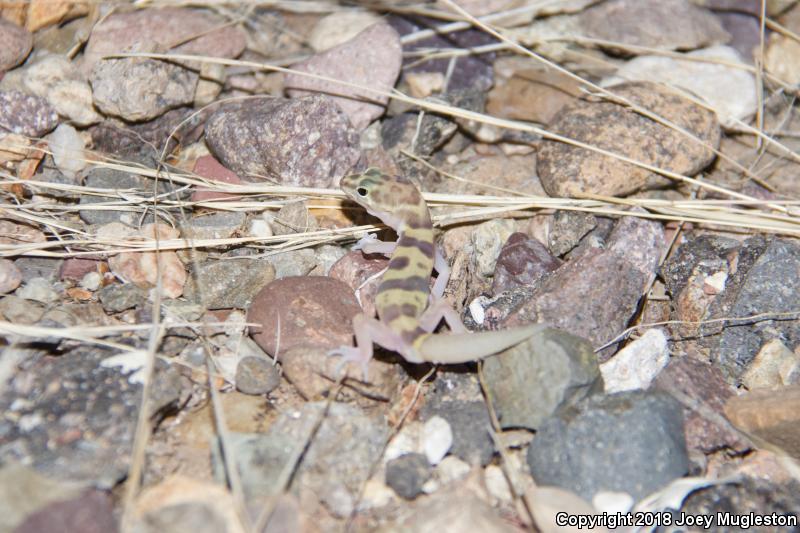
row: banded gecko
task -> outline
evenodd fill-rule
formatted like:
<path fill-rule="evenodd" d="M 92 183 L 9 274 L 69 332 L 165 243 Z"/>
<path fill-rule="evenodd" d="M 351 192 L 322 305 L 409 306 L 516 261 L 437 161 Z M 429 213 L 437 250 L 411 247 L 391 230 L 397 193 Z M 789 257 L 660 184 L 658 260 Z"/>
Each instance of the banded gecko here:
<path fill-rule="evenodd" d="M 426 362 L 452 364 L 472 361 L 497 353 L 526 339 L 543 326 L 531 325 L 499 331 L 472 333 L 466 329 L 457 313 L 442 297 L 449 277 L 449 267 L 434 243 L 434 234 L 429 209 L 419 190 L 406 178 L 389 176 L 374 167 L 362 173 L 343 177 L 340 185 L 346 195 L 396 231 L 399 237 L 396 242 L 379 241 L 372 235 L 359 241 L 354 248 L 364 252 L 390 255 L 391 259 L 379 285 L 375 301 L 378 319 L 360 313 L 352 320 L 357 347 L 343 346 L 328 353 L 343 356 L 343 362 L 353 361 L 360 364 L 366 381 L 368 363 L 373 355 L 373 343 L 398 353 L 411 363 Z M 443 318 L 453 334 L 432 334 Z M 429 281 L 434 269 L 439 273 L 431 291 Z"/>

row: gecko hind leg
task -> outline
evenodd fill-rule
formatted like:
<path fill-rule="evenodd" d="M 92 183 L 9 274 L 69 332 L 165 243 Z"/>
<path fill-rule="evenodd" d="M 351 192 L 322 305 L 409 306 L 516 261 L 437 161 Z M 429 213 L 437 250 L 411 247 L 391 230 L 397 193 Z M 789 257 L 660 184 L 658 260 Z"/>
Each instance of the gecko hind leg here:
<path fill-rule="evenodd" d="M 454 334 L 468 333 L 469 331 L 464 325 L 460 317 L 450 303 L 444 299 L 433 299 L 432 302 L 419 318 L 419 324 L 422 329 L 429 333 L 433 332 L 443 318 Z"/>
<path fill-rule="evenodd" d="M 337 355 L 343 357 L 336 369 L 337 375 L 344 364 L 352 362 L 359 364 L 361 368 L 364 382 L 368 382 L 368 365 L 374 354 L 373 342 L 385 348 L 395 351 L 402 347 L 402 339 L 393 331 L 389 327 L 375 319 L 360 313 L 353 318 L 353 328 L 357 346 L 342 346 L 328 352 L 328 355 Z"/>

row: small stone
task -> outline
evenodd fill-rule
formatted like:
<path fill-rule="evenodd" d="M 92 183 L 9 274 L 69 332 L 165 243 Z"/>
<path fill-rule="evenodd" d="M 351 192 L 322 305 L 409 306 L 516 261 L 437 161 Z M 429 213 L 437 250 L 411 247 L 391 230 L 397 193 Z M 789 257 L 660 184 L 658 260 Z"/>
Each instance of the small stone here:
<path fill-rule="evenodd" d="M 444 400 L 431 403 L 423 407 L 422 416 L 426 420 L 436 417 L 446 420 L 452 431 L 452 445 L 450 449 L 450 456 L 455 456 L 473 465 L 485 465 L 490 462 L 495 452 L 494 444 L 486 429 L 490 422 L 484 401 Z"/>
<path fill-rule="evenodd" d="M 545 275 L 557 269 L 561 264 L 560 260 L 552 256 L 544 245 L 535 238 L 529 238 L 523 233 L 518 233 L 511 234 L 501 250 L 497 260 L 493 277 L 492 293 L 497 294 L 515 288 L 533 285 Z"/>
<path fill-rule="evenodd" d="M 101 167 L 90 169 L 84 181 L 84 185 L 88 187 L 108 190 L 110 195 L 119 190 L 138 191 L 146 190 L 152 191 L 152 181 L 141 178 L 133 174 L 114 169 Z M 92 209 L 93 205 L 114 201 L 113 197 L 98 196 L 82 194 L 79 202 L 82 208 L 79 212 L 80 218 L 88 224 L 103 225 L 121 221 L 131 227 L 138 226 L 142 217 L 141 213 L 122 210 L 100 209 Z M 116 239 L 129 237 L 131 235 L 116 235 Z M 152 215 L 144 219 L 152 221 Z"/>
<path fill-rule="evenodd" d="M 765 57 L 765 66 L 769 73 L 772 74 L 781 80 L 791 85 L 800 84 L 800 61 L 797 60 L 800 55 L 800 43 L 789 37 L 785 37 L 777 32 L 770 35 Z"/>
<path fill-rule="evenodd" d="M 103 276 L 98 272 L 89 272 L 81 279 L 80 286 L 85 289 L 93 292 L 97 290 L 101 285 L 103 280 Z"/>
<path fill-rule="evenodd" d="M 431 467 L 424 455 L 415 453 L 409 453 L 388 462 L 386 466 L 386 484 L 390 487 L 401 497 L 407 500 L 412 500 L 423 492 L 423 485 L 430 479 L 432 472 Z"/>
<path fill-rule="evenodd" d="M 224 19 L 204 10 L 165 7 L 161 8 L 141 9 L 128 12 L 115 12 L 103 18 L 92 27 L 92 31 L 84 51 L 83 68 L 87 73 L 104 55 L 112 55 L 142 43 L 151 43 L 177 54 L 182 54 L 229 58 L 238 57 L 244 50 L 246 45 L 244 31 L 236 25 L 226 24 Z"/>
<path fill-rule="evenodd" d="M 275 279 L 275 270 L 272 264 L 262 259 L 239 258 L 235 259 L 210 261 L 199 265 L 195 268 L 193 274 L 188 277 L 183 296 L 189 301 L 201 303 L 209 309 L 239 308 L 246 309 L 258 292 L 269 283 Z"/>
<path fill-rule="evenodd" d="M 35 61 L 6 75 L 0 83 L 0 88 L 14 89 L 46 99 L 59 115 L 69 120 L 77 126 L 85 126 L 99 122 L 103 118 L 93 109 L 92 93 L 89 83 L 69 59 L 62 54 L 50 54 L 41 57 L 37 57 Z"/>
<path fill-rule="evenodd" d="M 24 136 L 18 134 L 6 133 L 0 132 L 0 163 L 15 162 L 23 161 L 30 155 L 32 143 L 31 140 Z"/>
<path fill-rule="evenodd" d="M 27 516 L 25 520 L 14 529 L 14 533 L 36 533 L 44 531 L 59 531 L 65 533 L 108 533 L 117 531 L 117 520 L 115 516 L 111 498 L 107 493 L 95 490 L 88 490 L 76 498 L 54 502 Z"/>
<path fill-rule="evenodd" d="M 495 498 L 502 502 L 511 502 L 513 497 L 511 489 L 503 471 L 498 465 L 488 465 L 484 472 L 484 477 L 487 491 Z"/>
<path fill-rule="evenodd" d="M 237 366 L 236 373 L 236 388 L 241 392 L 252 395 L 260 395 L 267 394 L 276 388 L 280 383 L 280 374 L 276 365 L 271 361 L 263 357 L 247 356 L 240 360 Z"/>
<path fill-rule="evenodd" d="M 196 73 L 178 64 L 146 58 L 136 57 L 132 58 L 115 58 L 103 59 L 96 63 L 92 71 L 90 79 L 94 103 L 103 113 L 134 122 L 154 119 L 170 109 L 192 103 L 199 77 Z"/>
<path fill-rule="evenodd" d="M 345 255 L 331 267 L 329 275 L 333 278 L 341 281 L 350 286 L 367 316 L 375 316 L 376 312 L 374 301 L 377 289 L 381 281 L 381 273 L 387 268 L 389 259 L 383 255 L 375 254 L 366 255 L 359 251 L 351 251 Z"/>
<path fill-rule="evenodd" d="M 536 196 L 546 196 L 536 173 L 536 155 L 505 155 L 497 154 L 481 155 L 471 154 L 468 149 L 459 156 L 459 162 L 448 171 L 462 177 L 470 182 L 447 179 L 438 184 L 434 184 L 433 192 L 460 194 L 498 194 L 497 189 L 481 185 L 486 184 Z"/>
<path fill-rule="evenodd" d="M 89 259 L 74 257 L 65 259 L 60 268 L 58 275 L 58 280 L 67 281 L 78 282 L 83 279 L 86 274 L 98 271 L 102 262 L 95 259 Z"/>
<path fill-rule="evenodd" d="M 369 27 L 348 41 L 292 66 L 293 70 L 324 76 L 388 93 L 394 85 L 400 71 L 403 50 L 397 32 L 388 24 L 380 22 Z M 372 91 L 366 91 L 324 80 L 289 73 L 285 80 L 286 91 L 294 98 L 320 93 L 330 95 L 345 113 L 356 130 L 361 131 L 384 113 L 389 97 Z"/>
<path fill-rule="evenodd" d="M 310 345 L 330 349 L 345 345 L 352 345 L 352 318 L 361 311 L 350 288 L 340 281 L 325 277 L 309 276 L 283 278 L 270 283 L 257 294 L 248 311 L 247 321 L 261 325 L 250 333 L 253 338 L 271 357 L 284 351 L 298 345 Z M 282 302 L 277 307 L 274 302 Z"/>
<path fill-rule="evenodd" d="M 175 252 L 167 250 L 158 252 L 123 252 L 109 258 L 109 267 L 114 274 L 124 280 L 134 283 L 142 288 L 152 288 L 157 286 L 160 276 L 161 282 L 161 289 L 167 298 L 176 298 L 182 294 L 187 277 L 185 268 Z M 154 240 L 157 231 L 160 241 L 179 238 L 179 231 L 164 224 L 144 224 L 138 234 L 139 238 Z"/>
<path fill-rule="evenodd" d="M 597 227 L 597 219 L 590 213 L 557 210 L 555 214 L 552 226 L 548 235 L 548 246 L 550 250 L 555 256 L 560 257 L 576 247 L 582 238 L 595 228 Z"/>
<path fill-rule="evenodd" d="M 753 74 L 742 68 L 746 64 L 735 50 L 727 46 L 717 46 L 687 53 L 685 60 L 679 57 L 641 56 L 631 60 L 624 65 L 611 77 L 603 80 L 602 85 L 615 92 L 614 84 L 638 80 L 663 83 L 685 90 L 702 98 L 714 109 L 722 125 L 728 127 L 734 127 L 738 121 L 745 120 L 755 113 L 757 105 L 756 85 Z M 702 58 L 709 61 L 696 61 Z"/>
<path fill-rule="evenodd" d="M 321 245 L 316 250 L 316 260 L 317 266 L 314 271 L 316 273 L 318 269 L 320 275 L 328 276 L 333 266 L 341 260 L 348 253 L 347 249 L 341 246 L 333 245 Z"/>
<path fill-rule="evenodd" d="M 777 388 L 800 382 L 800 356 L 790 350 L 778 339 L 773 339 L 763 345 L 742 376 L 742 383 L 750 390 L 762 388 Z"/>
<path fill-rule="evenodd" d="M 33 44 L 33 37 L 31 33 L 4 18 L 0 18 L 0 72 L 7 71 L 12 69 L 24 61 L 30 52 Z"/>
<path fill-rule="evenodd" d="M 715 366 L 686 356 L 671 359 L 668 365 L 656 378 L 654 388 L 667 392 L 680 401 L 684 408 L 685 432 L 687 447 L 691 453 L 698 455 L 709 454 L 724 449 L 728 449 L 743 453 L 750 448 L 750 444 L 735 431 L 724 417 L 723 411 L 726 401 L 735 395 L 734 389 L 726 383 L 719 369 Z"/>
<path fill-rule="evenodd" d="M 486 359 L 484 363 L 485 379 L 502 427 L 524 427 L 537 430 L 543 422 L 554 413 L 575 403 L 602 387 L 602 381 L 595 356 L 591 346 L 585 340 L 561 331 L 543 327 L 526 340 L 494 357 Z"/>
<path fill-rule="evenodd" d="M 199 214 L 194 216 L 190 219 L 189 223 L 185 225 L 183 234 L 186 238 L 202 240 L 209 239 L 223 239 L 232 237 L 241 231 L 246 221 L 246 213 L 237 211 L 221 211 L 209 213 Z"/>
<path fill-rule="evenodd" d="M 311 249 L 306 248 L 302 249 L 277 253 L 269 256 L 268 259 L 275 269 L 275 278 L 279 279 L 288 277 L 309 275 L 317 266 L 316 255 Z"/>
<path fill-rule="evenodd" d="M 26 222 L 0 218 L 0 244 L 13 245 L 17 245 L 25 243 L 41 243 L 47 240 L 43 232 Z"/>
<path fill-rule="evenodd" d="M 4 259 L 0 259 L 0 294 L 5 294 L 14 290 L 22 283 L 22 274 L 12 260 Z"/>
<path fill-rule="evenodd" d="M 623 491 L 640 500 L 673 480 L 686 474 L 689 466 L 684 439 L 682 410 L 677 401 L 667 394 L 637 391 L 608 395 L 592 396 L 552 417 L 541 426 L 528 450 L 528 461 L 533 477 L 539 485 L 553 485 L 570 490 L 589 501 L 600 491 Z"/>
<path fill-rule="evenodd" d="M 34 278 L 44 278 L 54 284 L 58 279 L 58 273 L 63 263 L 62 259 L 47 257 L 20 257 L 15 260 L 16 265 L 22 274 L 24 281 L 28 281 Z M 2 237 L 0 237 L 0 242 L 2 241 Z"/>
<path fill-rule="evenodd" d="M 448 422 L 440 416 L 434 416 L 426 421 L 423 427 L 423 447 L 425 456 L 430 464 L 434 466 L 440 463 L 442 459 L 446 456 L 452 445 L 453 441 L 453 435 L 452 430 Z"/>
<path fill-rule="evenodd" d="M 331 187 L 337 185 L 340 178 L 352 171 L 361 158 L 357 134 L 342 111 L 331 98 L 320 95 L 290 100 L 275 98 L 251 100 L 244 104 L 229 104 L 216 111 L 207 121 L 205 131 L 207 144 L 216 157 L 227 167 L 242 177 L 263 180 L 256 175 L 278 179 L 281 184 L 311 187 Z"/>
<path fill-rule="evenodd" d="M 0 298 L 0 315 L 10 322 L 19 324 L 30 325 L 39 321 L 44 313 L 44 308 L 41 304 L 23 299 L 14 295 L 8 295 Z"/>
<path fill-rule="evenodd" d="M 233 172 L 226 168 L 221 164 L 211 155 L 206 155 L 197 159 L 193 171 L 198 175 L 202 177 L 225 183 L 236 184 L 241 184 L 242 180 Z M 221 192 L 217 192 L 212 189 L 202 187 L 198 187 L 192 194 L 191 201 L 196 202 L 220 199 L 238 199 L 239 195 Z"/>
<path fill-rule="evenodd" d="M 434 531 L 438 533 L 455 533 L 471 531 L 479 531 L 483 533 L 511 533 L 518 528 L 508 523 L 497 510 L 466 487 L 458 487 L 451 490 L 438 492 L 420 503 L 393 524 L 397 531 L 419 532 Z"/>
<path fill-rule="evenodd" d="M 49 149 L 52 153 L 55 164 L 61 173 L 71 180 L 75 178 L 76 174 L 85 168 L 87 164 L 84 152 L 85 144 L 83 139 L 72 126 L 65 124 L 61 124 L 47 137 Z"/>
<path fill-rule="evenodd" d="M 8 91 L 0 89 L 0 131 L 6 131 L 31 137 L 41 137 L 56 127 L 58 123 L 58 115 L 46 100 L 40 97 L 28 95 L 14 90 Z"/>
<path fill-rule="evenodd" d="M 495 219 L 477 225 L 473 229 L 470 236 L 471 251 L 473 256 L 473 263 L 479 275 L 483 277 L 490 277 L 493 273 L 504 242 L 507 241 L 513 232 L 513 222 L 507 219 Z"/>
<path fill-rule="evenodd" d="M 669 360 L 669 353 L 666 337 L 661 329 L 655 328 L 648 330 L 639 338 L 621 350 L 613 357 L 599 366 L 602 374 L 606 393 L 622 392 L 628 390 L 646 390 L 661 370 L 665 367 Z"/>
<path fill-rule="evenodd" d="M 0 530 L 9 532 L 13 531 L 31 515 L 57 502 L 67 501 L 80 496 L 84 489 L 76 484 L 68 482 L 61 482 L 42 475 L 29 466 L 24 466 L 17 462 L 11 462 L 0 467 Z M 38 531 L 60 530 L 58 528 L 45 528 Z"/>
<path fill-rule="evenodd" d="M 746 433 L 777 447 L 795 459 L 800 459 L 800 385 L 794 385 L 775 390 L 755 390 L 743 395 L 730 398 L 725 405 L 725 415 L 738 429 Z"/>
<path fill-rule="evenodd" d="M 667 50 L 679 50 L 692 49 L 727 42 L 730 37 L 714 14 L 686 0 L 613 0 L 588 7 L 579 14 L 580 26 L 586 36 L 620 44 L 619 49 L 613 45 L 606 45 L 613 51 L 618 49 L 628 52 L 624 45 L 629 45 Z"/>
<path fill-rule="evenodd" d="M 307 37 L 308 44 L 317 52 L 325 51 L 350 40 L 367 28 L 381 21 L 380 17 L 370 11 L 354 10 L 340 10 L 321 18 L 316 24 Z"/>
<path fill-rule="evenodd" d="M 644 117 L 617 103 L 584 99 L 565 107 L 558 113 L 548 128 L 553 132 L 661 168 L 680 174 L 692 176 L 708 165 L 714 159 L 714 153 L 684 135 Z M 538 153 L 538 172 L 545 190 L 552 196 L 572 196 L 586 193 L 613 196 L 622 196 L 646 187 L 665 183 L 665 179 L 647 170 L 596 152 L 554 141 L 544 140 Z M 634 82 L 616 85 L 614 93 L 650 110 L 678 125 L 715 148 L 719 146 L 720 128 L 714 113 L 702 108 L 659 84 L 648 82 Z"/>
<path fill-rule="evenodd" d="M 284 205 L 274 216 L 272 222 L 273 235 L 283 235 L 301 233 L 315 231 L 318 227 L 316 219 L 309 212 L 305 200 L 298 202 L 290 202 Z"/>
<path fill-rule="evenodd" d="M 436 72 L 411 72 L 404 76 L 405 80 L 409 87 L 410 95 L 415 98 L 426 98 L 435 93 L 441 92 L 445 86 L 445 77 L 442 73 Z"/>
<path fill-rule="evenodd" d="M 454 136 L 457 130 L 457 124 L 453 121 L 441 116 L 428 113 L 422 116 L 415 112 L 407 112 L 384 120 L 381 127 L 382 147 L 395 157 L 399 156 L 401 150 L 410 150 L 414 153 L 423 156 L 428 156 L 432 154 Z"/>
<path fill-rule="evenodd" d="M 31 300 L 47 304 L 59 300 L 59 294 L 48 280 L 43 278 L 32 278 L 16 291 L 17 296 L 26 300 Z"/>

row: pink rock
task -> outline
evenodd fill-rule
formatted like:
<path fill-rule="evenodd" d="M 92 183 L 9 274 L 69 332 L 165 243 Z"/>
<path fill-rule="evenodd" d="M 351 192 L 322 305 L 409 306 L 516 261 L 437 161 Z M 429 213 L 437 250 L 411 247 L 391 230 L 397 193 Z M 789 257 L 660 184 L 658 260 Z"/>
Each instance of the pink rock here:
<path fill-rule="evenodd" d="M 33 42 L 33 37 L 31 33 L 11 22 L 0 17 L 0 79 L 2 79 L 2 72 L 13 68 L 23 62 L 31 50 Z"/>
<path fill-rule="evenodd" d="M 530 238 L 523 233 L 518 232 L 511 235 L 503 246 L 498 257 L 493 278 L 492 291 L 494 295 L 501 292 L 523 286 L 532 285 L 546 274 L 557 269 L 563 263 L 557 258 L 552 256 L 544 245 L 534 238 Z"/>
<path fill-rule="evenodd" d="M 84 276 L 90 272 L 96 272 L 102 261 L 98 260 L 72 257 L 65 260 L 62 264 L 59 273 L 59 279 L 63 280 L 67 280 L 75 282 L 82 280 Z"/>
<path fill-rule="evenodd" d="M 90 72 L 95 63 L 103 56 L 122 52 L 137 45 L 154 43 L 173 53 L 229 58 L 234 58 L 242 53 L 246 45 L 244 32 L 235 26 L 225 25 L 224 19 L 203 11 L 184 8 L 164 8 L 160 9 L 146 9 L 123 13 L 115 13 L 100 21 L 93 29 L 84 52 L 83 68 L 85 72 Z"/>
<path fill-rule="evenodd" d="M 14 290 L 22 283 L 22 274 L 12 260 L 4 259 L 0 259 L 0 294 L 5 294 Z"/>
<path fill-rule="evenodd" d="M 329 277 L 315 276 L 298 276 L 279 279 L 263 288 L 254 299 L 248 312 L 247 322 L 259 324 L 261 328 L 254 328 L 250 335 L 268 354 L 279 357 L 284 351 L 303 345 L 331 349 L 344 345 L 353 345 L 352 318 L 361 311 L 350 287 L 341 281 Z"/>
<path fill-rule="evenodd" d="M 240 184 L 242 181 L 237 174 L 233 172 L 224 166 L 211 155 L 206 155 L 197 159 L 193 171 L 199 176 L 221 182 L 233 184 Z M 237 199 L 241 197 L 234 194 L 219 192 L 203 187 L 198 187 L 193 193 L 190 200 L 194 202 L 222 199 Z"/>
<path fill-rule="evenodd" d="M 375 316 L 376 312 L 374 300 L 381 277 L 380 273 L 388 266 L 389 259 L 381 255 L 375 254 L 365 256 L 360 250 L 350 252 L 337 261 L 331 268 L 329 273 L 330 277 L 340 280 L 350 286 L 353 291 L 359 291 L 358 297 L 365 314 L 369 316 Z"/>
<path fill-rule="evenodd" d="M 402 62 L 402 48 L 398 33 L 386 23 L 378 23 L 369 27 L 348 41 L 292 66 L 296 70 L 328 77 L 386 92 L 391 90 L 399 74 Z M 377 93 L 335 83 L 294 74 L 286 75 L 285 85 L 291 97 L 300 97 L 319 92 L 328 95 L 332 95 L 337 104 L 341 107 L 357 130 L 363 130 L 371 122 L 383 114 L 388 97 Z"/>
<path fill-rule="evenodd" d="M 168 298 L 177 298 L 182 294 L 187 277 L 183 264 L 174 251 L 162 251 L 157 254 L 156 252 L 124 252 L 109 258 L 109 266 L 114 274 L 143 288 L 151 288 L 157 285 L 159 271 L 158 264 L 160 255 L 160 266 L 163 294 Z M 157 231 L 159 240 L 176 239 L 179 235 L 178 230 L 163 224 L 147 224 L 142 227 L 139 235 L 150 240 L 154 239 Z"/>

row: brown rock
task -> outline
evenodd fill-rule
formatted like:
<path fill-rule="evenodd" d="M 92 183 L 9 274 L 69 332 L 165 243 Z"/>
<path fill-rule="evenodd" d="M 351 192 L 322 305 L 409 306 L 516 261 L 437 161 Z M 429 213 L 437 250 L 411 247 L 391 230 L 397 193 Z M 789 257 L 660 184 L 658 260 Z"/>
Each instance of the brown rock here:
<path fill-rule="evenodd" d="M 795 459 L 800 459 L 800 384 L 775 390 L 757 390 L 728 400 L 725 406 L 725 413 L 728 418 L 738 429 L 755 438 L 760 447 L 779 448 Z"/>
<path fill-rule="evenodd" d="M 381 272 L 388 267 L 389 259 L 379 254 L 365 255 L 360 250 L 349 252 L 336 262 L 330 269 L 329 276 L 345 283 L 351 287 L 353 291 L 357 291 L 357 297 L 364 311 L 367 316 L 376 316 L 376 309 L 374 303 L 374 299 L 381 280 Z"/>
<path fill-rule="evenodd" d="M 22 283 L 22 274 L 16 266 L 13 261 L 3 258 L 0 261 L 0 294 L 5 294 L 14 290 Z"/>
<path fill-rule="evenodd" d="M 116 275 L 143 288 L 156 287 L 160 273 L 163 293 L 168 298 L 178 298 L 183 292 L 187 277 L 183 264 L 174 251 L 162 251 L 160 252 L 124 252 L 110 258 L 108 262 L 111 270 Z M 159 240 L 174 239 L 179 237 L 179 231 L 164 224 L 145 224 L 139 232 L 139 236 L 153 240 L 157 231 Z"/>
<path fill-rule="evenodd" d="M 101 260 L 72 257 L 65 260 L 62 264 L 59 271 L 59 279 L 75 282 L 79 282 L 87 274 L 91 272 L 98 272 L 102 263 Z"/>
<path fill-rule="evenodd" d="M 27 13 L 26 22 L 26 28 L 32 32 L 59 22 L 72 10 L 75 3 L 71 1 L 59 0 L 30 0 Z"/>
<path fill-rule="evenodd" d="M 13 245 L 18 245 L 26 243 L 38 243 L 45 242 L 46 238 L 43 232 L 27 223 L 19 222 L 7 219 L 0 219 L 0 244 Z"/>
<path fill-rule="evenodd" d="M 610 0 L 588 8 L 579 15 L 580 24 L 587 36 L 614 42 L 623 45 L 618 47 L 607 46 L 613 50 L 619 50 L 627 54 L 632 53 L 624 48 L 625 44 L 668 50 L 681 50 L 694 49 L 727 42 L 730 38 L 718 19 L 709 11 L 695 5 L 687 0 Z"/>
<path fill-rule="evenodd" d="M 23 62 L 30 52 L 33 44 L 33 38 L 31 33 L 11 22 L 0 17 L 0 72 L 6 71 L 11 69 Z"/>
<path fill-rule="evenodd" d="M 529 60 L 511 69 L 497 64 L 504 60 L 500 59 L 495 63 L 496 83 L 487 96 L 486 110 L 489 114 L 503 118 L 536 122 L 545 124 L 549 123 L 557 112 L 565 105 L 572 102 L 581 95 L 578 83 L 565 75 L 549 69 L 544 70 L 531 68 Z M 505 70 L 506 77 L 500 74 Z"/>
<path fill-rule="evenodd" d="M 584 99 L 561 109 L 549 127 L 553 132 L 629 158 L 677 173 L 692 176 L 713 161 L 714 154 L 689 138 L 616 103 Z M 538 157 L 538 172 L 545 190 L 552 196 L 576 196 L 586 193 L 614 196 L 625 195 L 647 186 L 665 183 L 665 179 L 647 170 L 596 152 L 554 141 L 544 140 L 541 145 Z M 720 128 L 714 114 L 694 104 L 663 86 L 647 82 L 621 84 L 614 87 L 614 93 L 658 114 L 714 147 L 719 147 Z"/>
<path fill-rule="evenodd" d="M 251 336 L 267 354 L 280 359 L 282 353 L 298 345 L 307 345 L 328 349 L 332 349 L 344 345 L 353 345 L 352 318 L 361 311 L 351 288 L 344 283 L 333 278 L 317 276 L 298 276 L 279 279 L 269 284 L 256 295 L 248 312 L 247 322 L 259 324 L 260 328 L 254 328 Z"/>
<path fill-rule="evenodd" d="M 329 97 L 319 95 L 293 100 L 275 98 L 250 100 L 246 103 L 226 105 L 213 114 L 206 123 L 205 137 L 210 149 L 223 165 L 247 180 L 263 180 L 254 176 L 266 176 L 278 179 L 282 184 L 312 187 L 329 187 L 337 185 L 340 178 L 354 169 L 361 157 L 358 136 L 341 110 Z"/>
<path fill-rule="evenodd" d="M 743 374 L 741 379 L 743 384 L 750 390 L 761 388 L 777 388 L 791 384 L 800 383 L 800 355 L 790 350 L 778 339 L 772 339 L 763 345 Z"/>
<path fill-rule="evenodd" d="M 225 167 L 211 155 L 207 155 L 201 157 L 196 160 L 193 171 L 199 176 L 221 182 L 233 184 L 241 184 L 242 182 L 238 175 Z M 195 202 L 202 201 L 225 199 L 239 199 L 240 195 L 221 192 L 217 192 L 212 189 L 202 187 L 198 187 L 192 195 L 191 200 Z"/>
<path fill-rule="evenodd" d="M 154 43 L 177 54 L 202 55 L 215 57 L 234 58 L 241 54 L 245 47 L 245 35 L 239 27 L 226 24 L 224 20 L 205 11 L 182 8 L 163 8 L 159 9 L 145 9 L 124 13 L 116 12 L 101 20 L 93 29 L 84 51 L 83 69 L 88 73 L 102 56 L 121 52 L 143 43 Z"/>
<path fill-rule="evenodd" d="M 492 293 L 496 294 L 514 288 L 534 284 L 546 274 L 557 269 L 563 263 L 557 258 L 552 256 L 544 245 L 534 238 L 529 238 L 523 233 L 518 232 L 511 235 L 501 250 L 497 260 L 493 278 Z"/>
<path fill-rule="evenodd" d="M 672 359 L 668 366 L 659 374 L 654 383 L 654 388 L 667 392 L 677 399 L 684 407 L 686 441 L 688 450 L 709 453 L 726 448 L 740 452 L 747 450 L 751 445 L 736 432 L 724 417 L 723 412 L 725 402 L 736 395 L 734 389 L 727 384 L 718 368 L 690 357 L 686 356 Z"/>
<path fill-rule="evenodd" d="M 328 77 L 363 86 L 388 93 L 394 85 L 402 63 L 402 48 L 398 33 L 386 23 L 378 23 L 369 27 L 348 41 L 292 66 L 296 70 Z M 291 97 L 301 97 L 316 93 L 331 95 L 334 100 L 344 111 L 357 130 L 363 130 L 371 122 L 382 115 L 388 100 L 388 96 L 335 83 L 294 74 L 288 74 L 284 83 Z"/>

